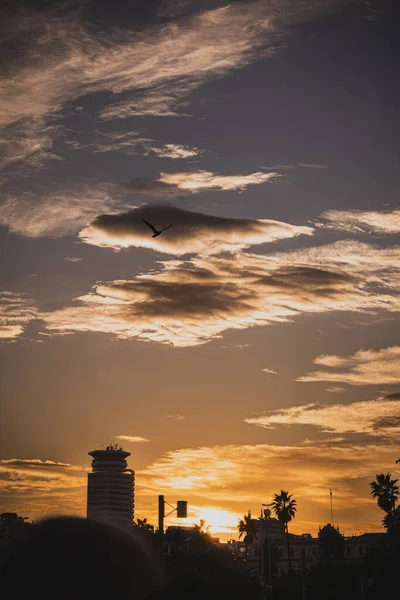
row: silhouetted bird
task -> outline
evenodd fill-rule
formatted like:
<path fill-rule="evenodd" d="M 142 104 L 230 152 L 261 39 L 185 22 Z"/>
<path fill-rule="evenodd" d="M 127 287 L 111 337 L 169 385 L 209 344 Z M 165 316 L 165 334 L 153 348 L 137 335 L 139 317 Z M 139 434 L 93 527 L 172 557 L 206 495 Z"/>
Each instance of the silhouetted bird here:
<path fill-rule="evenodd" d="M 152 237 L 154 238 L 160 235 L 161 235 L 162 232 L 171 227 L 172 227 L 172 224 L 160 230 L 158 230 L 150 223 L 143 218 L 142 217 L 142 221 L 153 231 L 153 235 Z"/>

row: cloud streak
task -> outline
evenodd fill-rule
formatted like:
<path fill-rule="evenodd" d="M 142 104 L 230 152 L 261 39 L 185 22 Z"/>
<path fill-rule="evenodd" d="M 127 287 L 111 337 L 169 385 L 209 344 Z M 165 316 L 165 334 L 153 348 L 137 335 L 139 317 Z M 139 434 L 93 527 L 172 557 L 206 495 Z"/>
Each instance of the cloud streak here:
<path fill-rule="evenodd" d="M 37 167 L 50 158 L 55 158 L 54 140 L 64 132 L 63 118 L 74 110 L 76 101 L 91 93 L 102 93 L 103 104 L 98 115 L 105 120 L 147 115 L 164 116 L 180 114 L 194 91 L 208 81 L 228 74 L 272 53 L 284 29 L 299 21 L 306 21 L 344 4 L 341 0 L 319 1 L 300 6 L 293 0 L 277 3 L 253 2 L 244 4 L 238 3 L 216 8 L 140 31 L 96 29 L 92 23 L 90 27 L 80 20 L 79 11 L 70 12 L 64 7 L 38 11 L 24 9 L 17 14 L 4 13 L 2 20 L 2 44 L 7 70 L 0 82 L 0 139 L 6 153 L 1 165 L 4 169 L 21 162 Z M 9 48 L 18 49 L 11 56 Z"/>
<path fill-rule="evenodd" d="M 303 235 L 310 235 L 314 232 L 310 227 L 296 226 L 281 222 L 263 219 L 237 219 L 214 216 L 166 205 L 149 205 L 118 214 L 104 214 L 99 216 L 86 228 L 80 232 L 79 237 L 86 243 L 103 247 L 126 248 L 131 246 L 148 248 L 161 252 L 178 255 L 193 253 L 214 254 L 226 251 L 236 251 L 250 246 Z M 157 238 L 152 238 L 152 233 L 142 219 L 154 224 L 158 229 L 172 224 L 172 228 Z"/>
<path fill-rule="evenodd" d="M 118 435 L 114 438 L 121 440 L 126 441 L 130 443 L 140 443 L 149 442 L 150 440 L 146 438 L 139 436 L 122 435 Z"/>
<path fill-rule="evenodd" d="M 73 331 L 92 331 L 110 333 L 122 338 L 138 337 L 143 340 L 165 343 L 178 347 L 202 344 L 219 337 L 228 329 L 239 329 L 290 321 L 301 315 L 336 311 L 375 312 L 384 310 L 392 312 L 399 309 L 397 294 L 393 280 L 386 274 L 396 262 L 396 254 L 390 249 L 380 249 L 364 245 L 359 257 L 344 245 L 336 260 L 337 245 L 330 245 L 301 251 L 263 255 L 240 252 L 228 257 L 220 256 L 195 257 L 189 260 L 173 260 L 161 263 L 160 270 L 142 274 L 134 279 L 99 283 L 92 292 L 78 298 L 75 306 L 42 315 L 50 329 L 58 332 Z M 374 288 L 379 280 L 379 292 Z"/>
<path fill-rule="evenodd" d="M 348 211 L 332 210 L 328 210 L 321 214 L 320 218 L 323 220 L 319 225 L 326 228 L 346 231 L 353 233 L 395 234 L 400 232 L 400 209 L 383 211 L 366 211 L 354 210 Z"/>
<path fill-rule="evenodd" d="M 83 514 L 85 509 L 85 497 L 88 468 L 83 466 L 48 460 L 43 461 L 38 459 L 19 459 L 13 458 L 0 461 L 0 490 L 2 510 L 14 512 L 17 505 L 19 514 L 40 517 L 51 514 Z"/>
<path fill-rule="evenodd" d="M 8 195 L 0 208 L 0 224 L 7 227 L 13 233 L 29 237 L 61 237 L 77 233 L 83 225 L 88 224 L 101 212 L 112 209 L 122 203 L 117 191 L 112 193 L 109 185 L 99 185 L 92 188 L 88 186 L 82 189 L 72 189 L 58 192 L 41 194 L 24 194 L 17 196 Z"/>
<path fill-rule="evenodd" d="M 210 172 L 202 170 L 194 171 L 170 173 L 161 172 L 157 179 L 150 179 L 136 178 L 121 184 L 123 188 L 138 196 L 160 197 L 186 196 L 204 191 L 213 190 L 230 191 L 234 190 L 243 191 L 250 185 L 257 185 L 271 181 L 280 176 L 276 173 L 267 173 L 257 172 L 246 175 L 241 174 L 237 175 L 220 175 Z"/>
<path fill-rule="evenodd" d="M 246 423 L 266 429 L 274 429 L 278 426 L 289 426 L 310 425 L 317 428 L 321 431 L 342 434 L 349 434 L 353 433 L 380 436 L 386 439 L 391 438 L 396 439 L 400 432 L 400 394 L 396 397 L 389 398 L 381 397 L 375 400 L 355 402 L 348 404 L 323 405 L 316 403 L 268 411 L 261 416 L 243 419 Z"/>
<path fill-rule="evenodd" d="M 6 341 L 16 338 L 22 334 L 26 325 L 33 319 L 37 318 L 38 313 L 33 301 L 22 294 L 8 291 L 0 291 L 0 340 Z"/>
<path fill-rule="evenodd" d="M 155 147 L 151 147 L 151 151 L 161 158 L 180 159 L 184 159 L 193 158 L 201 155 L 202 151 L 195 147 L 190 147 L 186 145 L 168 143 L 159 148 Z"/>
<path fill-rule="evenodd" d="M 337 370 L 328 371 L 322 370 L 315 371 L 303 376 L 298 377 L 296 381 L 305 382 L 318 382 L 323 381 L 336 382 L 340 382 L 355 386 L 389 384 L 398 384 L 400 380 L 399 376 L 400 366 L 400 346 L 391 346 L 393 347 L 384 348 L 377 350 L 359 350 L 353 355 L 344 357 L 333 355 L 320 355 L 314 361 L 315 364 Z"/>

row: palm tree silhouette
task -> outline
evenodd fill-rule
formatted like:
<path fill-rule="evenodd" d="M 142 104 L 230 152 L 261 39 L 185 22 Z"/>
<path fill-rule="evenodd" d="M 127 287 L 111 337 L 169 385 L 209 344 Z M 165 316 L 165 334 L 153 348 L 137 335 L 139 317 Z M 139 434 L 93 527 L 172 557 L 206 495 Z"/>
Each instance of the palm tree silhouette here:
<path fill-rule="evenodd" d="M 388 533 L 393 533 L 400 530 L 400 505 L 398 505 L 399 491 L 399 487 L 396 485 L 399 479 L 391 479 L 391 473 L 384 474 L 382 473 L 376 475 L 376 481 L 370 482 L 371 492 L 370 492 L 373 497 L 377 499 L 377 503 L 380 509 L 384 511 L 386 514 L 382 521 L 383 525 L 387 529 Z"/>
<path fill-rule="evenodd" d="M 399 495 L 399 487 L 396 485 L 399 479 L 392 480 L 390 472 L 385 475 L 382 473 L 376 475 L 376 480 L 370 483 L 372 498 L 377 498 L 377 502 L 380 509 L 387 513 L 391 513 L 394 509 Z"/>
<path fill-rule="evenodd" d="M 210 526 L 209 524 L 206 524 L 206 520 L 205 519 L 201 519 L 200 518 L 199 523 L 194 523 L 193 526 L 195 530 L 199 533 L 209 534 Z"/>
<path fill-rule="evenodd" d="M 292 498 L 292 494 L 289 494 L 288 491 L 281 490 L 280 494 L 275 494 L 273 502 L 270 505 L 275 513 L 279 521 L 283 523 L 286 534 L 289 565 L 289 571 L 291 574 L 292 570 L 290 548 L 290 541 L 288 528 L 288 524 L 295 516 L 297 509 L 296 504 L 296 500 Z"/>
<path fill-rule="evenodd" d="M 248 514 L 243 516 L 243 519 L 240 519 L 237 526 L 239 534 L 239 540 L 244 534 L 244 540 L 246 551 L 246 565 L 248 560 L 248 546 L 253 540 L 256 533 L 256 526 L 255 521 L 251 518 L 251 513 L 249 510 Z"/>

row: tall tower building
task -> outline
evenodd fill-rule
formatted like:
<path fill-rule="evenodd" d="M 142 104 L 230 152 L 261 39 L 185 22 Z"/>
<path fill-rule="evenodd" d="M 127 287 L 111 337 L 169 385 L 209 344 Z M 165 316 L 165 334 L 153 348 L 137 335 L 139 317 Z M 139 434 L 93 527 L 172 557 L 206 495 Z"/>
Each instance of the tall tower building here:
<path fill-rule="evenodd" d="M 112 520 L 131 524 L 134 517 L 134 489 L 135 475 L 133 470 L 127 468 L 127 457 L 131 455 L 113 442 L 104 450 L 94 450 L 88 453 L 93 457 L 92 464 L 92 472 L 88 474 L 87 507 L 87 518 Z"/>

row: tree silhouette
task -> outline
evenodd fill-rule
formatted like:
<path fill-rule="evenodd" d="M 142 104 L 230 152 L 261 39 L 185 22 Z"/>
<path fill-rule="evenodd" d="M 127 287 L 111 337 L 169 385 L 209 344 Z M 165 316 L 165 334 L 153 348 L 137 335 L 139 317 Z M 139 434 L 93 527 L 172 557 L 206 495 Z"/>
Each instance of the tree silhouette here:
<path fill-rule="evenodd" d="M 135 526 L 139 529 L 150 533 L 154 533 L 154 525 L 150 524 L 147 520 L 147 518 L 143 518 L 145 519 L 137 519 Z"/>
<path fill-rule="evenodd" d="M 246 564 L 248 559 L 248 546 L 253 540 L 256 533 L 256 526 L 254 520 L 252 519 L 250 510 L 247 515 L 244 515 L 242 519 L 239 520 L 237 528 L 239 533 L 239 540 L 244 534 L 244 540 L 246 551 Z"/>
<path fill-rule="evenodd" d="M 372 497 L 377 499 L 377 503 L 380 509 L 387 513 L 382 522 L 385 527 L 389 530 L 397 521 L 398 510 L 396 509 L 399 493 L 399 487 L 396 485 L 398 481 L 397 479 L 391 479 L 391 473 L 384 474 L 382 473 L 376 475 L 376 481 L 370 482 L 371 492 Z"/>
<path fill-rule="evenodd" d="M 383 524 L 389 533 L 394 534 L 400 540 L 400 505 L 398 505 L 390 512 L 386 514 L 382 521 Z"/>
<path fill-rule="evenodd" d="M 194 523 L 193 526 L 196 531 L 200 533 L 202 533 L 209 534 L 210 526 L 209 524 L 206 524 L 206 520 L 201 518 L 198 524 Z"/>
<path fill-rule="evenodd" d="M 270 505 L 275 513 L 279 521 L 283 523 L 286 534 L 289 565 L 289 571 L 291 574 L 292 568 L 291 564 L 290 545 L 290 540 L 288 528 L 288 524 L 295 516 L 297 509 L 296 504 L 296 500 L 292 498 L 292 494 L 289 494 L 288 491 L 281 490 L 280 494 L 275 494 L 273 502 Z"/>
<path fill-rule="evenodd" d="M 165 538 L 169 547 L 169 552 L 172 557 L 177 560 L 181 559 L 184 555 L 187 549 L 188 541 L 188 534 L 180 527 L 168 527 L 166 531 Z"/>

